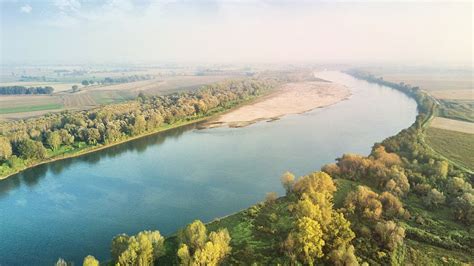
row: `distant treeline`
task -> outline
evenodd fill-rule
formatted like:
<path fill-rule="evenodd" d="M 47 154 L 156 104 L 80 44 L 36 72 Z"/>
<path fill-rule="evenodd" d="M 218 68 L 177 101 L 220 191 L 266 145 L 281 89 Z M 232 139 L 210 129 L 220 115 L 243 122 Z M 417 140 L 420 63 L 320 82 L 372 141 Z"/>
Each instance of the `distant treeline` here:
<path fill-rule="evenodd" d="M 29 94 L 51 94 L 54 90 L 53 88 L 49 86 L 41 87 L 35 87 L 15 86 L 4 86 L 0 87 L 0 95 L 8 95 Z"/>
<path fill-rule="evenodd" d="M 96 84 L 95 83 L 103 85 L 112 84 L 116 84 L 133 82 L 145 80 L 149 80 L 154 78 L 154 76 L 150 75 L 130 75 L 132 76 L 120 77 L 116 77 L 110 78 L 112 77 L 107 77 L 102 80 L 96 80 L 98 81 L 92 80 L 84 80 L 80 83 L 85 86 Z"/>

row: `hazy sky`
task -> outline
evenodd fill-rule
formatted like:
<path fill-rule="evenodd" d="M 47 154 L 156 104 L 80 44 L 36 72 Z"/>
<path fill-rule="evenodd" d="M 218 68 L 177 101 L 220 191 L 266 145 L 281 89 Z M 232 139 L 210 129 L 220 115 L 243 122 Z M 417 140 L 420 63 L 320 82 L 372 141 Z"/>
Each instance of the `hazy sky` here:
<path fill-rule="evenodd" d="M 428 64 L 435 63 L 458 63 L 472 66 L 473 26 L 473 5 L 469 2 L 392 2 L 354 1 L 350 2 L 318 1 L 209 1 L 91 0 L 1 0 L 0 63 L 87 63 L 140 62 L 280 62 L 297 61 L 320 62 L 392 62 Z"/>

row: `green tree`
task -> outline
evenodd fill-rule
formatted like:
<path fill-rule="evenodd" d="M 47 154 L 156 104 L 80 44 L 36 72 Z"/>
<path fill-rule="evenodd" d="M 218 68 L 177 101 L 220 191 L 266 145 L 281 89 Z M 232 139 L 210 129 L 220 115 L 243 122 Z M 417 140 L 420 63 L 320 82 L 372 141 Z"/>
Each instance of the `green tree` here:
<path fill-rule="evenodd" d="M 84 86 L 88 86 L 89 85 L 89 81 L 88 80 L 84 80 L 80 83 Z"/>
<path fill-rule="evenodd" d="M 48 132 L 46 139 L 46 142 L 52 150 L 55 150 L 61 146 L 62 140 L 59 132 L 58 131 Z"/>
<path fill-rule="evenodd" d="M 112 241 L 111 250 L 111 255 L 114 262 L 118 261 L 120 255 L 126 250 L 128 246 L 129 236 L 125 234 L 122 234 L 115 236 Z"/>
<path fill-rule="evenodd" d="M 25 159 L 44 159 L 46 156 L 46 151 L 42 143 L 37 141 L 35 141 L 28 139 L 24 139 L 19 142 L 17 148 L 19 155 Z"/>

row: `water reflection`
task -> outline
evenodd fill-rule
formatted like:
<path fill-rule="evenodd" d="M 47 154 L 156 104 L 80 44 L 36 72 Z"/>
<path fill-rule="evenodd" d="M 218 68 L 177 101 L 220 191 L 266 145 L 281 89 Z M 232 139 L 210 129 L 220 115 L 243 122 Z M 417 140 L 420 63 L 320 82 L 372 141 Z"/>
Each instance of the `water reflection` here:
<path fill-rule="evenodd" d="M 166 141 L 180 138 L 184 133 L 197 128 L 201 122 L 184 126 L 133 140 L 107 148 L 103 150 L 82 155 L 78 157 L 70 158 L 49 163 L 40 165 L 23 171 L 4 180 L 0 180 L 0 199 L 6 195 L 11 191 L 18 188 L 23 184 L 27 185 L 29 187 L 33 187 L 39 183 L 39 181 L 45 177 L 49 171 L 55 176 L 59 176 L 62 172 L 66 170 L 71 166 L 78 162 L 83 162 L 93 166 L 106 158 L 114 158 L 128 152 L 135 152 L 139 154 L 146 152 L 147 149 L 161 145 Z"/>

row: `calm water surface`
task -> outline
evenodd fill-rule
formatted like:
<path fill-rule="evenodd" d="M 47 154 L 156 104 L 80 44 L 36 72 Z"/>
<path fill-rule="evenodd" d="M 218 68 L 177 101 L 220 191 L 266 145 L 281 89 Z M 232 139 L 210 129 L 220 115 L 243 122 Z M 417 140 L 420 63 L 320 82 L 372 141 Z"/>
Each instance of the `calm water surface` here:
<path fill-rule="evenodd" d="M 80 265 L 86 255 L 91 254 L 102 260 L 109 259 L 110 240 L 118 233 L 134 234 L 145 229 L 158 229 L 164 234 L 169 234 L 195 219 L 207 221 L 242 209 L 264 199 L 266 192 L 274 191 L 283 194 L 278 177 L 285 171 L 289 170 L 300 176 L 318 169 L 325 163 L 333 162 L 336 157 L 348 152 L 368 154 L 373 144 L 409 126 L 415 119 L 417 113 L 414 101 L 398 91 L 358 80 L 338 72 L 323 72 L 316 75 L 323 78 L 341 83 L 349 87 L 353 94 L 350 99 L 326 108 L 316 110 L 300 115 L 291 115 L 274 122 L 261 122 L 248 127 L 235 129 L 225 128 L 198 130 L 191 126 L 147 137 L 77 158 L 64 160 L 37 167 L 0 182 L 0 265 L 52 265 L 59 256 Z"/>

